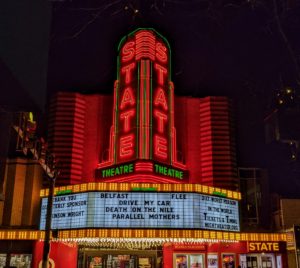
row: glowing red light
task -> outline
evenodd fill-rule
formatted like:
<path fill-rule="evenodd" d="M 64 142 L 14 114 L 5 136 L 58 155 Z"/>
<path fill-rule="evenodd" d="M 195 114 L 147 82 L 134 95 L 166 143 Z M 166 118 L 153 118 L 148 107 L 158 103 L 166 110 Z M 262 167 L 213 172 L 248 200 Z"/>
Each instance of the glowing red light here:
<path fill-rule="evenodd" d="M 163 137 L 156 135 L 154 135 L 154 154 L 158 157 L 164 160 L 166 160 L 168 156 L 167 153 L 168 150 L 167 145 L 167 139 Z"/>
<path fill-rule="evenodd" d="M 134 69 L 136 64 L 135 63 L 135 62 L 132 63 L 127 65 L 121 68 L 121 73 L 124 74 L 125 74 L 125 83 L 127 84 L 131 83 L 132 79 L 132 73 Z"/>
<path fill-rule="evenodd" d="M 155 110 L 154 115 L 157 119 L 158 121 L 158 130 L 160 133 L 164 133 L 164 126 L 167 121 L 167 117 L 168 119 L 167 115 L 164 114 L 158 111 L 156 111 Z"/>
<path fill-rule="evenodd" d="M 139 31 L 136 35 L 135 37 L 136 41 L 136 59 L 137 61 L 143 58 L 148 58 L 152 60 L 153 62 L 155 59 L 155 37 L 151 32 L 147 31 Z"/>
<path fill-rule="evenodd" d="M 155 63 L 154 66 L 154 67 L 157 72 L 158 79 L 158 83 L 161 85 L 164 85 L 166 76 L 167 74 L 167 69 L 159 64 Z"/>
<path fill-rule="evenodd" d="M 158 42 L 156 44 L 156 57 L 159 61 L 163 63 L 167 63 L 168 58 L 167 55 L 167 49 L 162 43 Z"/>
<path fill-rule="evenodd" d="M 120 150 L 119 154 L 120 158 L 124 158 L 131 157 L 134 153 L 133 144 L 134 146 L 133 139 L 134 141 L 134 136 L 132 134 L 128 134 L 130 135 L 122 136 L 120 139 Z"/>
<path fill-rule="evenodd" d="M 133 59 L 135 55 L 135 43 L 134 41 L 130 41 L 126 43 L 125 44 L 122 49 L 122 62 L 126 62 L 129 61 Z"/>
<path fill-rule="evenodd" d="M 161 105 L 162 106 L 164 110 L 168 110 L 168 105 L 165 94 L 164 90 L 162 88 L 158 88 L 156 91 L 154 98 L 154 104 L 157 106 Z"/>
<path fill-rule="evenodd" d="M 127 161 L 144 160 L 137 166 L 137 170 L 150 172 L 154 168 L 150 164 L 146 165 L 144 161 L 158 161 L 173 165 L 177 164 L 176 135 L 176 131 L 174 126 L 173 89 L 173 85 L 169 78 L 169 50 L 166 42 L 152 30 L 139 30 L 128 36 L 120 49 L 119 61 L 120 65 L 119 74 L 119 81 L 115 84 L 114 97 L 114 109 L 113 124 L 110 135 L 110 144 L 109 163 L 114 164 Z"/>
<path fill-rule="evenodd" d="M 124 132 L 128 132 L 131 129 L 130 124 L 130 120 L 135 114 L 135 110 L 133 109 L 125 112 L 122 112 L 120 115 L 120 119 L 124 120 L 124 123 L 123 128 Z"/>
<path fill-rule="evenodd" d="M 133 91 L 131 87 L 126 87 L 123 93 L 123 95 L 121 100 L 120 109 L 126 108 L 124 107 L 128 105 L 133 106 L 135 104 L 135 100 Z"/>

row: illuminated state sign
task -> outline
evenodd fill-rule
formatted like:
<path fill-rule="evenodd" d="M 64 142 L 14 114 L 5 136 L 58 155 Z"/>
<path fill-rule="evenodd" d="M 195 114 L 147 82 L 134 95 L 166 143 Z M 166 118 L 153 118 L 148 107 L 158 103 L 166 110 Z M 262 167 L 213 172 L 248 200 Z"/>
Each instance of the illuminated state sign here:
<path fill-rule="evenodd" d="M 94 228 L 169 228 L 208 229 L 213 230 L 236 231 L 240 231 L 239 221 L 238 201 L 230 199 L 195 193 L 185 193 L 131 192 L 88 192 L 54 197 L 52 216 L 52 229 Z M 40 229 L 45 229 L 45 223 L 47 207 L 47 198 L 43 198 L 42 203 L 40 225 Z"/>
<path fill-rule="evenodd" d="M 280 251 L 280 247 L 279 242 L 248 242 L 248 251 L 251 252 L 269 252 Z"/>
<path fill-rule="evenodd" d="M 169 163 L 170 161 L 170 142 L 169 137 L 170 127 L 169 86 L 169 59 L 170 57 L 168 43 L 152 31 L 148 30 L 139 30 L 133 35 L 129 36 L 126 40 L 121 41 L 119 58 L 120 70 L 119 70 L 116 100 L 116 122 L 117 138 L 116 142 L 117 150 L 116 160 L 119 162 L 135 159 L 153 159 Z"/>
<path fill-rule="evenodd" d="M 174 126 L 174 87 L 171 80 L 170 67 L 170 47 L 166 39 L 152 29 L 139 29 L 124 37 L 121 41 L 119 47 L 117 78 L 114 88 L 114 101 L 113 122 L 110 133 L 109 154 L 108 159 L 98 165 L 98 169 L 106 168 L 109 166 L 117 166 L 123 163 L 128 163 L 136 160 L 149 161 L 153 161 L 179 168 L 185 168 L 185 166 L 177 161 L 176 136 L 176 130 Z M 166 175 L 180 180 L 184 177 L 178 173 L 171 174 L 172 170 L 169 170 Z M 113 176 L 104 176 L 101 170 L 96 171 L 96 177 L 101 178 L 108 178 Z M 161 173 L 160 169 L 155 169 L 157 174 Z"/>

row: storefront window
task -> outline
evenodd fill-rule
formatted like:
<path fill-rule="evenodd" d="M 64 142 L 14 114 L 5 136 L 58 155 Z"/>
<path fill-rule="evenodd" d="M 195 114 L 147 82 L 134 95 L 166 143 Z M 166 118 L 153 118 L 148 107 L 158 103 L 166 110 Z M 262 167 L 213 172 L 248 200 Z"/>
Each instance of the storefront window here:
<path fill-rule="evenodd" d="M 193 268 L 203 268 L 203 262 L 204 264 L 203 255 L 190 255 L 190 267 Z"/>
<path fill-rule="evenodd" d="M 133 256 L 129 255 L 108 255 L 107 260 L 107 267 L 116 268 L 134 268 L 135 266 L 135 260 Z M 143 267 L 142 265 L 141 267 Z"/>
<path fill-rule="evenodd" d="M 0 268 L 4 268 L 6 265 L 7 254 L 0 254 Z"/>
<path fill-rule="evenodd" d="M 270 256 L 261 256 L 261 260 L 262 266 L 264 268 L 273 268 L 274 266 L 272 264 L 272 257 Z"/>
<path fill-rule="evenodd" d="M 281 255 L 277 255 L 279 256 L 276 256 L 277 266 L 277 268 L 282 268 L 282 260 Z"/>
<path fill-rule="evenodd" d="M 226 254 L 222 254 L 222 268 L 235 268 L 235 255 L 230 253 L 224 253 Z"/>
<path fill-rule="evenodd" d="M 218 255 L 216 254 L 208 254 L 207 257 L 207 262 L 208 268 L 218 268 Z"/>
<path fill-rule="evenodd" d="M 93 250 L 91 251 L 82 251 L 79 255 L 83 254 L 83 261 L 78 263 L 78 267 L 87 268 L 162 268 L 162 251 L 128 251 L 124 250 L 116 251 L 111 251 L 105 250 L 96 252 Z"/>
<path fill-rule="evenodd" d="M 240 262 L 241 268 L 282 268 L 281 263 L 281 259 L 278 261 L 277 259 L 277 267 L 275 264 L 275 259 L 273 254 L 259 253 L 255 254 L 241 254 L 240 257 Z"/>
<path fill-rule="evenodd" d="M 176 254 L 175 258 L 176 268 L 205 268 L 204 254 Z"/>
<path fill-rule="evenodd" d="M 10 257 L 10 266 L 21 268 L 30 268 L 31 266 L 32 259 L 32 255 L 30 254 L 11 254 Z"/>
<path fill-rule="evenodd" d="M 103 268 L 103 262 L 102 257 L 94 256 L 96 257 L 91 257 L 89 263 L 89 268 Z"/>
<path fill-rule="evenodd" d="M 177 254 L 176 257 L 176 268 L 188 268 L 187 264 L 188 260 L 188 255 Z"/>
<path fill-rule="evenodd" d="M 149 268 L 153 267 L 151 265 L 151 258 L 147 257 L 139 257 L 139 268 Z"/>
<path fill-rule="evenodd" d="M 88 259 L 88 268 L 154 268 L 154 258 L 152 257 L 141 255 L 141 256 L 126 254 L 120 254 L 116 255 L 110 254 L 102 254 L 104 255 L 94 256 L 89 256 Z"/>
<path fill-rule="evenodd" d="M 246 257 L 247 263 L 247 268 L 257 268 L 258 266 L 258 257 L 256 256 L 250 255 L 252 256 L 248 256 Z"/>

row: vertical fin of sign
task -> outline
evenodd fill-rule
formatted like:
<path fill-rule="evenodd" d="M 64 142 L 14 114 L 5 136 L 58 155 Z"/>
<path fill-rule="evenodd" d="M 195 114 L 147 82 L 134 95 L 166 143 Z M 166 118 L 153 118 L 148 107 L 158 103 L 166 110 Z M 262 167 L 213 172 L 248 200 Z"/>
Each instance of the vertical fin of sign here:
<path fill-rule="evenodd" d="M 139 121 L 139 159 L 150 159 L 150 108 L 151 104 L 150 93 L 150 60 L 146 60 L 142 59 L 140 66 L 140 77 L 139 98 L 140 102 L 139 109 L 140 109 L 139 114 L 140 118 Z"/>

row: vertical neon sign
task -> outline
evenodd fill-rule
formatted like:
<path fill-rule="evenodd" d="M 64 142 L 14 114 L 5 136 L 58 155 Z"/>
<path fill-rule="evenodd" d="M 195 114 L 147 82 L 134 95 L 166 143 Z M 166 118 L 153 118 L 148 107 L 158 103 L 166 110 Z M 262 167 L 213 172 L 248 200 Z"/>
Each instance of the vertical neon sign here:
<path fill-rule="evenodd" d="M 181 167 L 176 158 L 176 132 L 174 127 L 173 84 L 170 79 L 170 48 L 167 41 L 153 29 L 138 29 L 121 40 L 119 47 L 118 66 L 118 78 L 115 84 L 114 93 L 114 108 L 113 125 L 111 129 L 109 162 L 99 164 L 99 167 L 137 160 L 138 159 L 147 160 L 151 160 Z"/>

